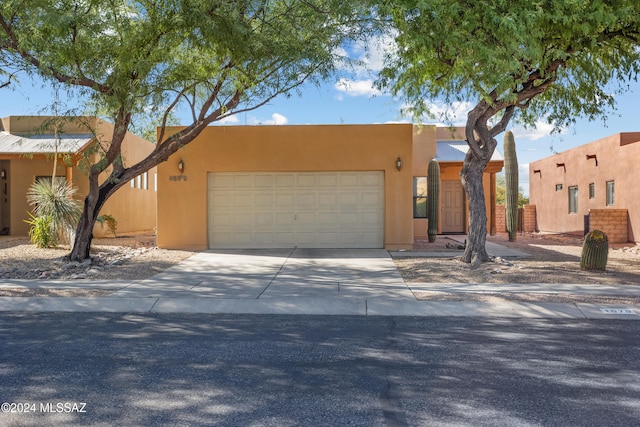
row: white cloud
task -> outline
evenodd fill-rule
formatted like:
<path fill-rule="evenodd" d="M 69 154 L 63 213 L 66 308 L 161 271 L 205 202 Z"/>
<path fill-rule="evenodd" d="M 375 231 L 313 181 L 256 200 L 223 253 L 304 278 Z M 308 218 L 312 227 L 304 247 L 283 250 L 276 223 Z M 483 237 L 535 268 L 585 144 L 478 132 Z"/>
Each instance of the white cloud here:
<path fill-rule="evenodd" d="M 519 164 L 518 167 L 519 186 L 522 187 L 523 193 L 527 198 L 529 195 L 529 163 L 524 164 Z"/>
<path fill-rule="evenodd" d="M 542 119 L 538 119 L 533 127 L 516 126 L 512 131 L 517 138 L 520 138 L 534 141 L 540 139 L 551 136 L 551 132 L 553 131 L 553 126 Z M 564 128 L 559 132 L 562 134 L 566 133 L 568 129 Z"/>
<path fill-rule="evenodd" d="M 239 119 L 237 115 L 234 114 L 223 118 L 215 122 L 217 124 L 226 125 L 239 123 Z"/>
<path fill-rule="evenodd" d="M 343 78 L 334 84 L 334 88 L 340 92 L 347 95 L 356 97 L 357 96 L 361 96 L 372 97 L 381 94 L 380 90 L 374 87 L 374 83 L 372 79 L 356 80 L 352 80 L 347 78 Z"/>
<path fill-rule="evenodd" d="M 440 126 L 465 126 L 466 124 L 468 112 L 473 108 L 473 103 L 466 101 L 457 101 L 447 104 L 441 101 L 425 101 L 425 106 L 430 114 L 426 114 L 421 117 L 421 122 L 424 124 L 434 124 Z M 405 115 L 410 116 L 412 108 L 409 104 L 404 104 L 401 109 Z"/>
<path fill-rule="evenodd" d="M 381 34 L 372 37 L 365 41 L 357 43 L 351 46 L 349 50 L 342 47 L 335 50 L 334 54 L 339 57 L 348 58 L 360 62 L 355 68 L 345 67 L 338 67 L 344 70 L 354 71 L 359 77 L 376 75 L 382 69 L 384 65 L 386 55 L 396 50 L 395 35 L 391 34 Z"/>
<path fill-rule="evenodd" d="M 283 115 L 278 113 L 274 113 L 273 115 L 272 113 L 272 118 L 268 123 L 268 124 L 275 125 L 284 125 L 288 123 L 288 119 L 287 117 Z"/>
<path fill-rule="evenodd" d="M 249 122 L 252 125 L 286 125 L 288 122 L 288 118 L 282 114 L 276 113 L 271 114 L 271 119 L 265 120 L 261 120 L 252 116 Z"/>
<path fill-rule="evenodd" d="M 360 59 L 364 61 L 366 69 L 375 72 L 380 71 L 384 65 L 386 55 L 396 50 L 395 36 L 391 34 L 384 34 L 372 38 L 365 49 L 363 57 Z"/>

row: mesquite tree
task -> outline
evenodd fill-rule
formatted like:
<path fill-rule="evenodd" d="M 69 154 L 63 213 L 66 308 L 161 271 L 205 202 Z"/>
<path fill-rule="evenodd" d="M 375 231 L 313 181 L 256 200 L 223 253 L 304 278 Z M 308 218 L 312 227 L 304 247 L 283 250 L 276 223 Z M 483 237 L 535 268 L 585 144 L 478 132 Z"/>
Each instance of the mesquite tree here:
<path fill-rule="evenodd" d="M 344 43 L 356 39 L 369 30 L 358 2 L 343 0 L 311 0 L 303 1 L 271 0 L 242 1 L 177 0 L 162 2 L 143 0 L 84 1 L 80 0 L 4 0 L 0 7 L 0 52 L 3 58 L 19 57 L 22 65 L 48 79 L 78 90 L 79 94 L 108 114 L 116 129 L 100 146 L 100 157 L 89 168 L 89 192 L 85 200 L 70 259 L 81 260 L 89 257 L 94 223 L 105 201 L 133 178 L 164 161 L 181 147 L 193 141 L 206 126 L 231 115 L 257 108 L 279 95 L 286 94 L 306 81 L 325 77 L 336 68 L 342 57 Z M 152 153 L 136 164 L 129 164 L 120 151 L 124 137 L 137 115 L 154 116 L 159 129 L 156 147 Z M 187 112 L 190 117 L 183 130 L 173 134 L 164 131 L 167 121 L 178 111 Z"/>
<path fill-rule="evenodd" d="M 395 28 L 397 51 L 388 57 L 387 67 L 382 72 L 379 84 L 406 99 L 417 117 L 430 113 L 428 100 L 447 101 L 475 99 L 475 105 L 467 115 L 466 140 L 469 146 L 461 173 L 462 183 L 468 198 L 469 214 L 469 235 L 462 261 L 475 264 L 490 260 L 485 248 L 487 220 L 482 182 L 483 173 L 497 145 L 496 136 L 503 132 L 512 118 L 516 117 L 530 124 L 544 116 L 557 127 L 571 124 L 579 114 L 592 119 L 604 116 L 614 105 L 615 90 L 626 90 L 625 81 L 637 78 L 640 61 L 640 15 L 637 8 L 637 0 L 620 0 L 603 2 L 542 0 L 533 2 L 528 0 L 491 1 L 487 0 L 378 0 L 380 18 L 388 18 Z"/>

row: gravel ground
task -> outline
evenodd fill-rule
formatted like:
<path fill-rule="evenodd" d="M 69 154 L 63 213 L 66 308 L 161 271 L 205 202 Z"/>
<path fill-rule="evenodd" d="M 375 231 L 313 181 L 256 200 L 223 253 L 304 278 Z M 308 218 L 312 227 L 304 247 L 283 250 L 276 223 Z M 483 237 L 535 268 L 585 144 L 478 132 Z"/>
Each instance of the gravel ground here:
<path fill-rule="evenodd" d="M 81 264 L 68 262 L 63 258 L 70 253 L 70 247 L 66 246 L 45 249 L 34 247 L 26 237 L 0 237 L 0 279 L 9 279 L 74 280 L 85 279 L 134 280 L 147 278 L 168 268 L 193 255 L 194 252 L 186 251 L 159 249 L 155 246 L 155 235 L 139 235 L 94 240 L 91 253 L 91 260 Z"/>
<path fill-rule="evenodd" d="M 406 282 L 437 283 L 488 283 L 497 284 L 520 283 L 540 283 L 554 284 L 600 284 L 620 286 L 633 284 L 640 285 L 640 247 L 632 244 L 614 245 L 610 248 L 607 270 L 603 272 L 581 271 L 579 265 L 582 241 L 578 238 L 556 235 L 520 234 L 515 242 L 509 242 L 506 235 L 489 236 L 487 240 L 531 254 L 533 258 L 512 260 L 497 259 L 474 270 L 457 259 L 462 253 L 456 241 L 440 235 L 436 242 L 418 241 L 414 247 L 414 252 L 451 252 L 450 258 L 405 257 L 393 259 Z M 69 285 L 56 289 L 32 289 L 0 287 L 0 296 L 90 296 L 97 297 L 107 295 L 112 291 L 104 289 L 73 289 L 73 281 L 82 279 L 103 280 L 138 280 L 148 278 L 195 254 L 189 251 L 158 249 L 155 245 L 155 235 L 138 235 L 94 240 L 90 263 L 70 263 L 64 260 L 71 248 L 40 249 L 30 244 L 26 237 L 0 237 L 0 279 L 65 280 Z M 640 296 L 627 298 L 545 293 L 514 293 L 510 292 L 478 293 L 416 292 L 416 298 L 423 300 L 454 301 L 469 301 L 580 302 L 630 304 L 640 304 Z"/>
<path fill-rule="evenodd" d="M 640 247 L 631 243 L 610 245 L 607 267 L 606 271 L 580 271 L 580 258 L 582 247 L 582 239 L 558 235 L 520 234 L 515 242 L 509 242 L 506 235 L 488 236 L 487 240 L 530 254 L 533 258 L 508 260 L 499 258 L 474 269 L 458 260 L 463 250 L 450 249 L 458 243 L 442 235 L 433 243 L 419 240 L 414 247 L 414 252 L 433 251 L 451 251 L 451 258 L 429 258 L 419 257 L 397 258 L 394 261 L 406 282 L 447 283 L 484 283 L 499 284 L 518 283 L 529 284 L 533 283 L 568 284 L 640 285 Z"/>

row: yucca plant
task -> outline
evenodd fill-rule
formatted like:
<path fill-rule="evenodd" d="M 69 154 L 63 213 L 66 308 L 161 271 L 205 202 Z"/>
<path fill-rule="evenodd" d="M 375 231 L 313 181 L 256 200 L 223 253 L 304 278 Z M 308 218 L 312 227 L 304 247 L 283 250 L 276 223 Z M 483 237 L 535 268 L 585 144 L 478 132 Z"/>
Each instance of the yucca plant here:
<path fill-rule="evenodd" d="M 82 211 L 82 207 L 79 201 L 73 197 L 78 190 L 65 182 L 40 180 L 36 182 L 32 185 L 27 193 L 27 199 L 30 204 L 34 206 L 35 217 L 48 217 L 52 220 L 50 225 L 53 236 L 67 243 L 71 242 L 74 231 Z"/>

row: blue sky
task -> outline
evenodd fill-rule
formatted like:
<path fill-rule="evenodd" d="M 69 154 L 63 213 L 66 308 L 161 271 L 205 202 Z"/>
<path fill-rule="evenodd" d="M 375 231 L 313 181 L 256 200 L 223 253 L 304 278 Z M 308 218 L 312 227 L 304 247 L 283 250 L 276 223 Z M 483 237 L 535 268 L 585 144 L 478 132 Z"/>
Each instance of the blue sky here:
<path fill-rule="evenodd" d="M 367 56 L 362 52 L 358 54 L 365 63 L 362 70 L 345 73 L 341 79 L 326 82 L 319 87 L 310 84 L 301 88 L 302 96 L 281 97 L 257 110 L 232 117 L 224 122 L 231 125 L 339 124 L 365 124 L 411 122 L 410 118 L 402 115 L 402 101 L 380 92 L 372 86 L 375 73 L 381 66 L 381 54 L 371 51 Z M 607 122 L 579 120 L 575 126 L 563 130 L 561 134 L 550 135 L 551 127 L 541 121 L 536 129 L 525 129 L 512 122 L 510 129 L 514 133 L 520 170 L 520 184 L 528 195 L 528 163 L 550 156 L 554 151 L 559 152 L 620 132 L 640 131 L 640 82 L 630 85 L 630 90 L 617 98 L 617 110 L 609 115 Z M 20 84 L 11 89 L 0 89 L 0 116 L 51 114 L 50 106 L 53 100 L 53 90 L 25 76 L 20 76 Z M 453 113 L 453 125 L 464 126 L 467 111 L 472 107 L 471 103 L 448 106 Z M 443 109 L 447 106 L 433 102 L 434 109 Z M 498 136 L 498 149 L 501 153 L 502 136 Z M 434 121 L 425 121 L 424 124 L 439 124 Z"/>

